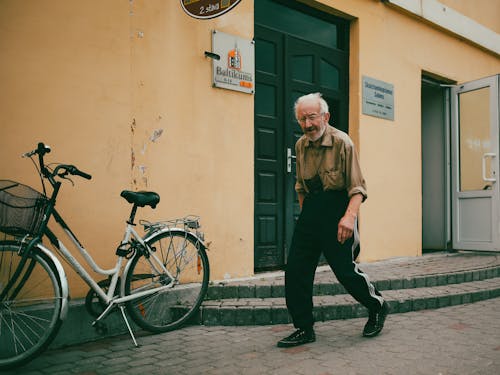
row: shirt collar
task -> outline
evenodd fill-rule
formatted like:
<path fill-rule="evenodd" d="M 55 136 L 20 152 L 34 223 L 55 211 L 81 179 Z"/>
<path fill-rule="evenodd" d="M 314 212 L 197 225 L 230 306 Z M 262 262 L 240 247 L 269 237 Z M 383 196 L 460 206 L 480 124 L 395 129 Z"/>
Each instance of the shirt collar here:
<path fill-rule="evenodd" d="M 321 138 L 321 141 L 320 146 L 325 147 L 332 147 L 333 145 L 332 137 L 330 135 L 330 125 L 327 124 L 327 126 Z M 309 140 L 306 136 L 306 140 L 305 147 L 314 147 L 313 142 Z"/>

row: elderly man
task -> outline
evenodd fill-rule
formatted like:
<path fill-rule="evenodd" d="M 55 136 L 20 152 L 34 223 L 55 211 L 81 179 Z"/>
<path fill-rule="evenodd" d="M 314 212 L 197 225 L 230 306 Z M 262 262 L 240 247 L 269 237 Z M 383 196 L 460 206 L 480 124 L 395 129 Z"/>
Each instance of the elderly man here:
<path fill-rule="evenodd" d="M 360 205 L 367 197 L 365 182 L 361 172 L 356 152 L 352 141 L 347 134 L 329 125 L 330 113 L 326 102 L 318 92 L 299 97 L 295 104 L 295 116 L 304 134 L 296 143 L 297 177 L 295 188 L 298 194 L 301 212 L 294 231 L 285 276 L 286 303 L 296 329 L 294 333 L 278 342 L 278 347 L 291 347 L 315 341 L 312 294 L 315 271 L 322 252 L 338 280 L 353 297 L 369 310 L 369 318 L 363 330 L 363 337 L 373 337 L 380 333 L 388 312 L 388 305 L 366 276 L 354 261 L 357 255 L 359 243 L 357 228 L 357 216 Z"/>

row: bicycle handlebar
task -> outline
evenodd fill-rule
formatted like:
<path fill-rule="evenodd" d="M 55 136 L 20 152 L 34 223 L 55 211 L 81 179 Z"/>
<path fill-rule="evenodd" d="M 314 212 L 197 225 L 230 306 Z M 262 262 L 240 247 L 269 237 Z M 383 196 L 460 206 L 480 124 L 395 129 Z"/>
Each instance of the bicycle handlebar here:
<path fill-rule="evenodd" d="M 91 175 L 80 170 L 74 165 L 59 164 L 51 174 L 45 167 L 43 158 L 45 154 L 50 153 L 51 149 L 50 146 L 43 144 L 45 143 L 40 142 L 34 150 L 24 153 L 21 157 L 30 157 L 36 154 L 39 156 L 39 160 L 40 166 L 42 172 L 45 177 L 52 181 L 54 181 L 50 179 L 55 176 L 63 177 L 64 178 L 67 174 L 79 176 L 89 180 L 93 177 Z"/>
<path fill-rule="evenodd" d="M 89 180 L 93 177 L 91 175 L 79 170 L 76 166 L 72 165 L 68 165 L 60 164 L 55 169 L 53 173 L 53 175 L 57 175 L 61 177 L 63 177 L 67 174 L 76 175 L 84 178 Z M 59 172 L 62 168 L 63 170 L 64 171 L 60 172 Z"/>

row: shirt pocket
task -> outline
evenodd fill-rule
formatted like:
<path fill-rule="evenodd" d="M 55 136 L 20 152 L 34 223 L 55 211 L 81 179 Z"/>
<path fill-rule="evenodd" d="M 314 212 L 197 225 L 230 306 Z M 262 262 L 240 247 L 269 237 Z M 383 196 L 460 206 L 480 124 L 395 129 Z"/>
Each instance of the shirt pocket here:
<path fill-rule="evenodd" d="M 330 189 L 337 190 L 345 188 L 345 181 L 343 173 L 339 169 L 331 168 L 333 169 L 324 170 L 321 175 L 324 189 L 326 190 Z"/>

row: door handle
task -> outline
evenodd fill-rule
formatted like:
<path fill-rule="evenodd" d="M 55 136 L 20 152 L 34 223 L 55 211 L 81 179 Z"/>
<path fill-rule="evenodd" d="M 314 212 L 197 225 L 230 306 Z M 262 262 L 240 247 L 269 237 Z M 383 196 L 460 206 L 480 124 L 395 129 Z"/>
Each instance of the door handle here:
<path fill-rule="evenodd" d="M 287 148 L 287 173 L 291 173 L 292 169 L 292 159 L 296 159 L 296 156 L 294 155 L 292 155 L 292 150 L 291 148 Z"/>
<path fill-rule="evenodd" d="M 496 182 L 496 178 L 494 177 L 486 177 L 486 158 L 490 157 L 495 159 L 496 155 L 495 153 L 484 153 L 482 157 L 482 177 L 484 181 L 491 182 Z"/>

